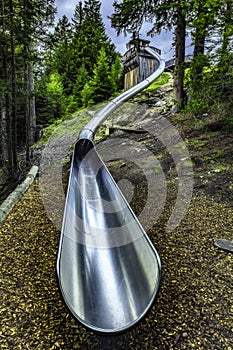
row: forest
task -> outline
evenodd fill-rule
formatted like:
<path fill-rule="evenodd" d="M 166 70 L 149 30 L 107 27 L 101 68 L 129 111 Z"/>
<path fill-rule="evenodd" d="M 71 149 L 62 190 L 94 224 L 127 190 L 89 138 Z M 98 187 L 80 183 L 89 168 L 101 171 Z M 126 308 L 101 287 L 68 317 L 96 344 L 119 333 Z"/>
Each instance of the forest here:
<path fill-rule="evenodd" d="M 0 155 L 1 177 L 3 182 L 15 184 L 20 176 L 20 162 L 29 166 L 32 162 L 31 146 L 36 142 L 41 129 L 68 116 L 78 108 L 105 100 L 122 88 L 122 69 L 119 55 L 111 41 L 106 35 L 103 21 L 100 12 L 101 1 L 86 1 L 77 4 L 71 21 L 65 16 L 55 23 L 56 8 L 53 0 L 45 1 L 5 1 L 1 1 L 0 15 L 1 66 L 0 89 L 0 106 L 1 124 L 0 133 L 1 139 L 0 146 L 1 150 Z M 24 154 L 23 159 L 19 159 L 19 154 Z"/>
<path fill-rule="evenodd" d="M 65 119 L 78 109 L 107 100 L 122 91 L 123 86 L 121 57 L 111 40 L 106 34 L 105 27 L 101 14 L 101 0 L 87 0 L 78 2 L 71 20 L 64 16 L 55 22 L 56 9 L 54 0 L 43 1 L 39 0 L 2 0 L 0 8 L 0 42 L 1 48 L 0 77 L 0 154 L 1 196 L 4 196 L 5 187 L 7 183 L 17 184 L 20 178 L 23 162 L 26 168 L 33 164 L 32 146 L 38 139 L 42 128 Z M 124 0 L 114 2 L 114 13 L 110 16 L 111 24 L 118 34 L 122 33 L 129 34 L 139 33 L 145 20 L 153 25 L 147 36 L 154 36 L 164 29 L 173 32 L 175 61 L 174 80 L 174 96 L 177 112 L 187 113 L 191 119 L 194 114 L 200 116 L 212 109 L 220 111 L 229 128 L 233 126 L 232 104 L 233 82 L 233 25 L 232 20 L 233 0 L 192 0 L 186 1 Z M 186 35 L 192 39 L 193 58 L 189 68 L 184 64 Z"/>

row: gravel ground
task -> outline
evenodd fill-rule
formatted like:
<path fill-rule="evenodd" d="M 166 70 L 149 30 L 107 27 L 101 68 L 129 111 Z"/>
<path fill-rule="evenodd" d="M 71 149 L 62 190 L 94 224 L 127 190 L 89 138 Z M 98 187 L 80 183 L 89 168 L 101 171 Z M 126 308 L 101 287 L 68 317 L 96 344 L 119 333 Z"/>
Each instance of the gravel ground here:
<path fill-rule="evenodd" d="M 193 197 L 189 210 L 182 224 L 171 234 L 166 234 L 162 228 L 152 228 L 149 234 L 161 257 L 163 269 L 163 278 L 158 296 L 151 310 L 136 327 L 120 335 L 109 337 L 102 336 L 85 329 L 70 316 L 62 302 L 58 289 L 55 273 L 55 263 L 59 237 L 59 233 L 47 217 L 40 199 L 37 180 L 18 204 L 17 204 L 5 223 L 1 231 L 1 322 L 0 341 L 1 349 L 137 349 L 201 349 L 228 350 L 233 349 L 233 316 L 232 291 L 233 255 L 214 247 L 213 238 L 221 236 L 232 239 L 232 221 L 233 209 L 228 207 L 228 203 L 219 203 L 201 191 Z"/>
<path fill-rule="evenodd" d="M 145 144 L 160 160 L 167 183 L 167 191 L 166 202 L 159 218 L 150 229 L 148 233 L 160 256 L 162 263 L 162 281 L 158 295 L 150 311 L 135 327 L 121 334 L 108 336 L 95 333 L 85 328 L 74 320 L 63 303 L 58 288 L 55 271 L 56 257 L 60 234 L 48 217 L 42 202 L 38 178 L 25 194 L 20 202 L 15 205 L 0 231 L 1 263 L 1 312 L 0 349 L 36 349 L 46 350 L 59 349 L 70 350 L 75 349 L 160 350 L 185 349 L 205 350 L 233 350 L 233 306 L 232 302 L 233 280 L 233 254 L 217 248 L 213 243 L 215 238 L 223 238 L 233 240 L 233 193 L 232 145 L 233 135 L 226 132 L 210 131 L 203 127 L 193 128 L 183 120 L 176 126 L 188 145 L 194 167 L 194 189 L 191 202 L 184 218 L 174 231 L 168 233 L 165 228 L 172 211 L 177 193 L 177 176 L 169 156 L 151 135 L 127 131 L 116 131 L 110 138 L 120 138 L 124 135 L 140 145 Z M 135 186 L 143 182 L 135 169 L 124 163 L 112 160 L 108 166 L 118 181 L 125 173 Z M 143 198 L 132 198 L 131 204 L 135 212 L 140 212 Z M 206 119 L 206 126 L 212 121 Z"/>

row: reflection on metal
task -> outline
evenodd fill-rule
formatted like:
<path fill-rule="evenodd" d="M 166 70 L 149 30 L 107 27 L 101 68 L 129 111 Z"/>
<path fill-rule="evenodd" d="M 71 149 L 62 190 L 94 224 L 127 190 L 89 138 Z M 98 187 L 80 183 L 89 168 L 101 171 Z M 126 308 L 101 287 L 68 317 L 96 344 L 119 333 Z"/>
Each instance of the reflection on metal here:
<path fill-rule="evenodd" d="M 74 149 L 67 195 L 57 262 L 57 272 L 61 291 L 65 302 L 76 319 L 86 326 L 94 330 L 106 333 L 112 333 L 122 331 L 132 326 L 142 318 L 151 306 L 159 288 L 161 271 L 160 259 L 156 251 L 132 210 L 95 149 L 92 139 L 97 129 L 112 111 L 125 101 L 142 89 L 149 85 L 164 70 L 164 63 L 152 49 L 151 52 L 158 59 L 159 67 L 156 73 L 105 106 L 86 126 L 81 132 Z"/>

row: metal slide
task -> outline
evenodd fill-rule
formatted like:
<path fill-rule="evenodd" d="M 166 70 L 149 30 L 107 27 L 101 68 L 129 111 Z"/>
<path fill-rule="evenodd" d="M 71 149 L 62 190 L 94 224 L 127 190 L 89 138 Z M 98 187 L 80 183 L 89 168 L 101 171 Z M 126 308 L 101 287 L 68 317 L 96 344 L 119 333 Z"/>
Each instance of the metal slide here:
<path fill-rule="evenodd" d="M 161 266 L 158 254 L 139 222 L 96 150 L 92 140 L 97 129 L 110 114 L 114 110 L 124 102 L 141 90 L 145 88 L 163 72 L 165 65 L 156 52 L 149 47 L 144 49 L 158 60 L 158 69 L 148 78 L 110 102 L 90 120 L 81 132 L 74 148 L 67 194 L 57 261 L 57 274 L 63 298 L 69 309 L 76 319 L 89 328 L 93 330 L 105 333 L 113 333 L 122 331 L 132 326 L 142 318 L 151 306 L 159 288 L 161 272 Z"/>

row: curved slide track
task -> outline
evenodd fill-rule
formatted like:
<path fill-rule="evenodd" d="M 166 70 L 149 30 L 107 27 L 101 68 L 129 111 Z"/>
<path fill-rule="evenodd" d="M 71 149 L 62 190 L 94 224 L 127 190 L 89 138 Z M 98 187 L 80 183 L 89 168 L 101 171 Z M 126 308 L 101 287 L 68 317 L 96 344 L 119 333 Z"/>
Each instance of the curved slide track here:
<path fill-rule="evenodd" d="M 156 250 L 102 160 L 95 148 L 93 138 L 97 129 L 114 110 L 130 98 L 148 86 L 164 71 L 165 63 L 155 51 L 149 47 L 144 47 L 146 51 L 158 60 L 159 65 L 157 70 L 149 77 L 110 102 L 90 120 L 81 132 L 74 148 L 60 240 L 57 262 L 57 272 L 60 288 L 64 301 L 75 318 L 90 329 L 104 333 L 114 333 L 123 331 L 137 323 L 147 313 L 155 298 L 160 284 L 161 270 L 160 259 Z"/>

